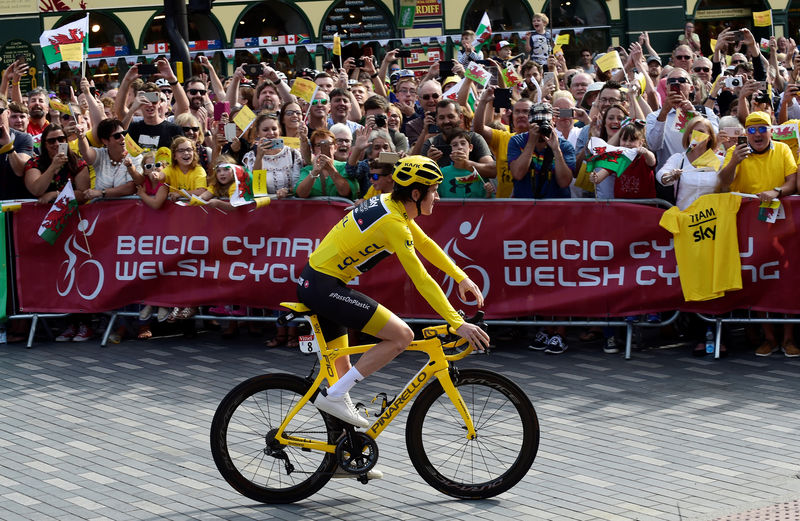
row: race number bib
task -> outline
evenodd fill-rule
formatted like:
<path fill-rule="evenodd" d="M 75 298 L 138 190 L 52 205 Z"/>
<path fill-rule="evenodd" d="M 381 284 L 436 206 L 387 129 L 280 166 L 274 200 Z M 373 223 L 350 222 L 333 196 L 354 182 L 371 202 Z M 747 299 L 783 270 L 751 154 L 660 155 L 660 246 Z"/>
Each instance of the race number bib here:
<path fill-rule="evenodd" d="M 316 335 L 308 335 L 306 336 L 299 336 L 299 348 L 302 353 L 310 354 L 311 353 L 320 353 L 320 348 L 315 336 Z"/>

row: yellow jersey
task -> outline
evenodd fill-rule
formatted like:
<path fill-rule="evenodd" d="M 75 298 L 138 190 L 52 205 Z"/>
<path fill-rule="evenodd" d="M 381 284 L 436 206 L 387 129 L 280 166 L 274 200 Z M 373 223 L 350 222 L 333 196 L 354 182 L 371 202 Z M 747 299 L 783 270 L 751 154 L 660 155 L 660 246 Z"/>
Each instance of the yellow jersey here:
<path fill-rule="evenodd" d="M 465 322 L 451 305 L 438 283 L 429 275 L 414 250 L 419 250 L 425 258 L 459 283 L 468 276 L 455 265 L 434 241 L 429 238 L 406 212 L 403 203 L 392 200 L 390 194 L 383 194 L 366 200 L 347 214 L 325 237 L 309 259 L 310 266 L 317 271 L 337 278 L 346 283 L 374 267 L 378 262 L 394 253 L 420 293 L 436 312 L 440 314 L 452 327 L 457 328 Z"/>
<path fill-rule="evenodd" d="M 198 166 L 184 174 L 177 166 L 171 165 L 164 168 L 165 182 L 170 186 L 170 192 L 177 192 L 183 189 L 190 191 L 200 188 L 207 188 L 207 178 L 205 170 L 202 167 Z"/>
<path fill-rule="evenodd" d="M 741 269 L 736 222 L 736 216 L 741 203 L 741 197 L 728 193 L 702 195 L 682 212 L 676 206 L 663 213 L 659 225 L 673 234 L 675 253 L 684 297 L 686 301 L 705 301 L 723 296 L 726 291 L 742 289 Z"/>

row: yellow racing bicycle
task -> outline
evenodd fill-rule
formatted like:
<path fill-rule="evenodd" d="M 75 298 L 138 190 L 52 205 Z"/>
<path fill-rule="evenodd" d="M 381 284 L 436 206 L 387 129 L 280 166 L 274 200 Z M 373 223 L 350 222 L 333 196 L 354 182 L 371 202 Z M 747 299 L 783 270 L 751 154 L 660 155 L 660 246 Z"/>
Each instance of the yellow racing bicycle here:
<path fill-rule="evenodd" d="M 411 461 L 422 478 L 440 492 L 457 498 L 476 499 L 492 497 L 510 489 L 524 477 L 533 463 L 539 445 L 539 425 L 535 410 L 526 394 L 508 378 L 484 369 L 458 369 L 451 363 L 467 357 L 473 350 L 445 324 L 424 328 L 422 340 L 414 341 L 406 350 L 426 352 L 428 360 L 398 395 L 390 400 L 382 392 L 381 409 L 374 417 L 374 423 L 363 432 L 317 409 L 312 403 L 322 383 L 332 384 L 337 380 L 334 362 L 338 357 L 363 353 L 375 344 L 328 349 L 316 315 L 301 303 L 281 303 L 293 312 L 282 318 L 285 323 L 301 315 L 311 323 L 312 335 L 300 338 L 300 351 L 318 356 L 319 370 L 305 378 L 289 374 L 265 374 L 248 379 L 230 391 L 220 403 L 211 425 L 211 451 L 220 473 L 233 488 L 250 499 L 266 503 L 291 503 L 307 498 L 321 489 L 331 479 L 338 466 L 366 484 L 368 471 L 375 466 L 379 455 L 377 437 L 413 399 L 406 426 L 406 444 Z M 479 312 L 470 322 L 481 323 L 483 313 Z"/>

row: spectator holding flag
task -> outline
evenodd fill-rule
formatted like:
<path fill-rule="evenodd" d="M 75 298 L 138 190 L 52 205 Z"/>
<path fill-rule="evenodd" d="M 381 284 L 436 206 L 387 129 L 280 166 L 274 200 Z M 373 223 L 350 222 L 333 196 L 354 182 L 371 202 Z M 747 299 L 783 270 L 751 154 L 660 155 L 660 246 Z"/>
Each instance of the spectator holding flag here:
<path fill-rule="evenodd" d="M 449 136 L 449 143 L 451 149 L 450 156 L 453 164 L 441 168 L 443 179 L 438 188 L 440 198 L 484 198 L 491 197 L 494 192 L 494 186 L 489 182 L 485 182 L 474 168 L 469 169 L 469 154 L 473 147 L 470 141 L 469 134 L 463 130 L 458 130 Z"/>

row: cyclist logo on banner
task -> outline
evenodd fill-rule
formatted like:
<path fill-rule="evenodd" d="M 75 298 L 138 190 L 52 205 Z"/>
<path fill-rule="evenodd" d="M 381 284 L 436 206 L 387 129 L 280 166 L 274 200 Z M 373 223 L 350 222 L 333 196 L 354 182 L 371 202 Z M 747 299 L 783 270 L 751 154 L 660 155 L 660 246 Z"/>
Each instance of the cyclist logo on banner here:
<path fill-rule="evenodd" d="M 465 265 L 463 269 L 470 277 L 481 288 L 481 292 L 484 298 L 487 298 L 490 288 L 490 278 L 486 269 L 475 264 Z M 470 221 L 463 221 L 459 226 L 459 233 L 468 241 L 474 240 L 477 236 L 480 230 L 483 219 L 482 215 L 474 229 Z M 462 252 L 457 243 L 458 238 L 451 238 L 447 243 L 443 250 L 447 255 L 455 260 L 454 254 L 457 254 L 459 258 L 469 261 L 474 261 L 474 259 Z M 445 295 L 449 298 L 455 284 L 451 277 L 446 275 L 442 281 L 442 285 Z M 459 300 L 466 305 L 472 306 L 477 304 L 476 300 L 464 301 L 459 295 Z M 469 271 L 477 271 L 480 275 L 482 279 L 482 283 L 478 283 L 479 279 Z"/>
<path fill-rule="evenodd" d="M 99 261 L 93 259 L 88 245 L 88 239 L 94 232 L 99 215 L 89 226 L 89 220 L 81 219 L 78 224 L 78 230 L 65 240 L 64 248 L 67 258 L 60 264 L 56 286 L 57 292 L 62 297 L 68 295 L 74 287 L 78 294 L 85 300 L 92 300 L 96 298 L 102 289 L 104 282 L 104 270 Z M 80 236 L 85 239 L 85 248 L 76 239 L 76 235 Z"/>

